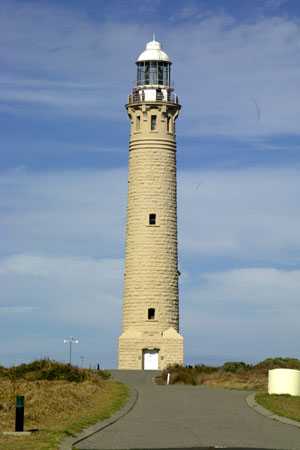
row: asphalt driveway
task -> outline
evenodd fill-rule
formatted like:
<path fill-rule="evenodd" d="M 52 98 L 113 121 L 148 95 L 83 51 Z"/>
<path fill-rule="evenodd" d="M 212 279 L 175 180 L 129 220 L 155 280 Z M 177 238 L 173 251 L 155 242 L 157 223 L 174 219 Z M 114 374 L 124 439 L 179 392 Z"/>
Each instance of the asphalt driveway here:
<path fill-rule="evenodd" d="M 181 385 L 159 386 L 152 384 L 153 372 L 129 371 L 112 371 L 115 378 L 135 387 L 139 393 L 139 399 L 132 411 L 116 423 L 82 442 L 75 447 L 83 450 L 94 449 L 119 449 L 206 448 L 210 447 L 223 448 L 242 448 L 300 450 L 300 429 L 295 427 L 277 422 L 260 415 L 248 407 L 245 400 L 249 392 Z"/>

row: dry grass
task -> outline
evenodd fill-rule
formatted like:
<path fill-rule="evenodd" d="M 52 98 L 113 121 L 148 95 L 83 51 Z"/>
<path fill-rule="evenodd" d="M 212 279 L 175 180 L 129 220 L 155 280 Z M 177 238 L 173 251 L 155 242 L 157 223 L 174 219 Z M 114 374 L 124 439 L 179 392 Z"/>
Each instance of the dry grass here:
<path fill-rule="evenodd" d="M 300 397 L 293 397 L 289 395 L 269 395 L 266 393 L 260 393 L 256 395 L 256 400 L 260 405 L 278 415 L 292 419 L 300 422 Z"/>
<path fill-rule="evenodd" d="M 0 450 L 56 450 L 60 441 L 67 434 L 72 434 L 89 425 L 110 416 L 125 403 L 128 395 L 127 387 L 120 383 L 108 380 L 103 380 L 95 376 L 89 380 L 79 383 L 64 381 L 30 381 L 22 379 L 14 379 L 0 378 L 0 431 L 13 431 L 15 415 L 15 395 L 25 395 L 25 430 L 38 429 L 39 431 L 34 433 L 29 437 L 0 437 Z"/>
<path fill-rule="evenodd" d="M 212 387 L 220 387 L 229 389 L 252 390 L 257 390 L 262 391 L 266 389 L 267 383 L 267 375 L 261 373 L 249 372 L 233 373 L 220 371 L 210 374 L 201 374 L 196 377 L 196 384 L 200 384 Z"/>
<path fill-rule="evenodd" d="M 185 378 L 181 376 L 179 378 L 177 373 L 171 372 L 170 384 L 182 384 L 203 385 L 211 387 L 220 387 L 230 389 L 248 390 L 265 391 L 267 386 L 267 375 L 260 372 L 248 372 L 234 373 L 226 372 L 219 370 L 212 373 L 206 373 L 194 374 L 190 377 Z M 160 384 L 165 384 L 167 380 L 163 380 L 161 377 L 156 381 Z"/>
<path fill-rule="evenodd" d="M 219 387 L 231 389 L 266 391 L 267 387 L 268 374 L 268 370 L 279 367 L 283 367 L 296 369 L 300 369 L 300 360 L 292 358 L 269 358 L 255 365 L 247 364 L 243 362 L 228 362 L 220 367 L 212 367 L 203 365 L 187 366 L 186 367 L 178 365 L 171 366 L 164 370 L 156 380 L 158 384 L 166 384 L 167 376 L 168 372 L 171 375 L 170 384 L 180 384 L 203 385 L 214 387 Z"/>

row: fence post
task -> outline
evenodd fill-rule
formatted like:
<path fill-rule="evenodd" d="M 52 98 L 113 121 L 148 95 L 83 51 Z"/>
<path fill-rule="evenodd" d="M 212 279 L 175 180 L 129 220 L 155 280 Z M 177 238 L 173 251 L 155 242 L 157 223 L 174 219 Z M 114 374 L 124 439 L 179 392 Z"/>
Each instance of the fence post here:
<path fill-rule="evenodd" d="M 23 432 L 24 430 L 24 396 L 16 396 L 16 411 L 15 430 L 17 432 Z"/>

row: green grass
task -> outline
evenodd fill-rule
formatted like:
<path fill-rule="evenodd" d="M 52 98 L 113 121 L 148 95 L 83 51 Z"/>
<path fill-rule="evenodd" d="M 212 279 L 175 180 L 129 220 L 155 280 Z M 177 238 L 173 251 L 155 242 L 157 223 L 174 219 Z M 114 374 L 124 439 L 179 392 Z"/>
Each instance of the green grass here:
<path fill-rule="evenodd" d="M 128 398 L 128 387 L 121 383 L 107 379 L 110 373 L 105 372 L 80 369 L 69 365 L 47 360 L 42 360 L 10 369 L 0 368 L 0 417 L 1 431 L 14 431 L 15 395 L 25 395 L 25 430 L 34 429 L 40 430 L 29 436 L 0 436 L 0 450 L 57 450 L 62 439 L 67 436 L 74 436 L 83 429 L 97 422 L 108 418 L 124 405 Z"/>
<path fill-rule="evenodd" d="M 126 402 L 128 398 L 128 387 L 118 382 L 110 381 L 103 381 L 101 387 L 93 392 L 89 388 L 86 393 L 87 397 L 87 402 L 83 405 L 83 397 L 85 394 L 85 385 L 90 388 L 91 382 L 82 383 L 81 389 L 77 396 L 79 400 L 74 404 L 74 392 L 67 393 L 70 385 L 77 386 L 73 383 L 65 382 L 63 386 L 64 394 L 64 400 L 68 401 L 69 396 L 71 400 L 64 411 L 60 404 L 60 413 L 55 418 L 55 402 L 49 407 L 49 419 L 45 418 L 40 422 L 39 431 L 34 433 L 30 436 L 19 437 L 9 436 L 0 436 L 0 450 L 58 450 L 59 445 L 64 438 L 68 436 L 74 436 L 82 430 L 98 422 L 108 418 L 121 408 Z M 30 421 L 25 418 L 25 430 L 32 427 L 26 424 Z M 56 384 L 61 382 L 53 382 L 53 387 L 55 391 Z"/>
<path fill-rule="evenodd" d="M 295 420 L 300 422 L 300 397 L 296 397 L 288 395 L 270 395 L 266 393 L 258 393 L 255 398 L 258 404 L 271 411 L 275 414 L 284 417 Z"/>

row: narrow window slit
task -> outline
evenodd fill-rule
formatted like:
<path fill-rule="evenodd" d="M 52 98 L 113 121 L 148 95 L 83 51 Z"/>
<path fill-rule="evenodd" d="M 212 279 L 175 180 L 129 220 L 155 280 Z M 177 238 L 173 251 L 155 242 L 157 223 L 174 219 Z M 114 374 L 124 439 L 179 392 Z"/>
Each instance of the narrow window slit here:
<path fill-rule="evenodd" d="M 141 120 L 140 116 L 137 116 L 136 119 L 136 130 L 139 131 L 140 129 L 140 124 Z"/>
<path fill-rule="evenodd" d="M 149 215 L 149 225 L 155 225 L 156 223 L 156 214 L 152 213 L 150 214 Z"/>
<path fill-rule="evenodd" d="M 151 131 L 156 130 L 157 124 L 157 116 L 155 115 L 151 115 Z"/>
<path fill-rule="evenodd" d="M 148 311 L 148 320 L 154 320 L 155 318 L 155 309 L 153 308 L 149 308 Z"/>
<path fill-rule="evenodd" d="M 172 132 L 171 123 L 171 118 L 172 117 L 168 116 L 167 123 L 168 132 L 171 133 Z"/>

